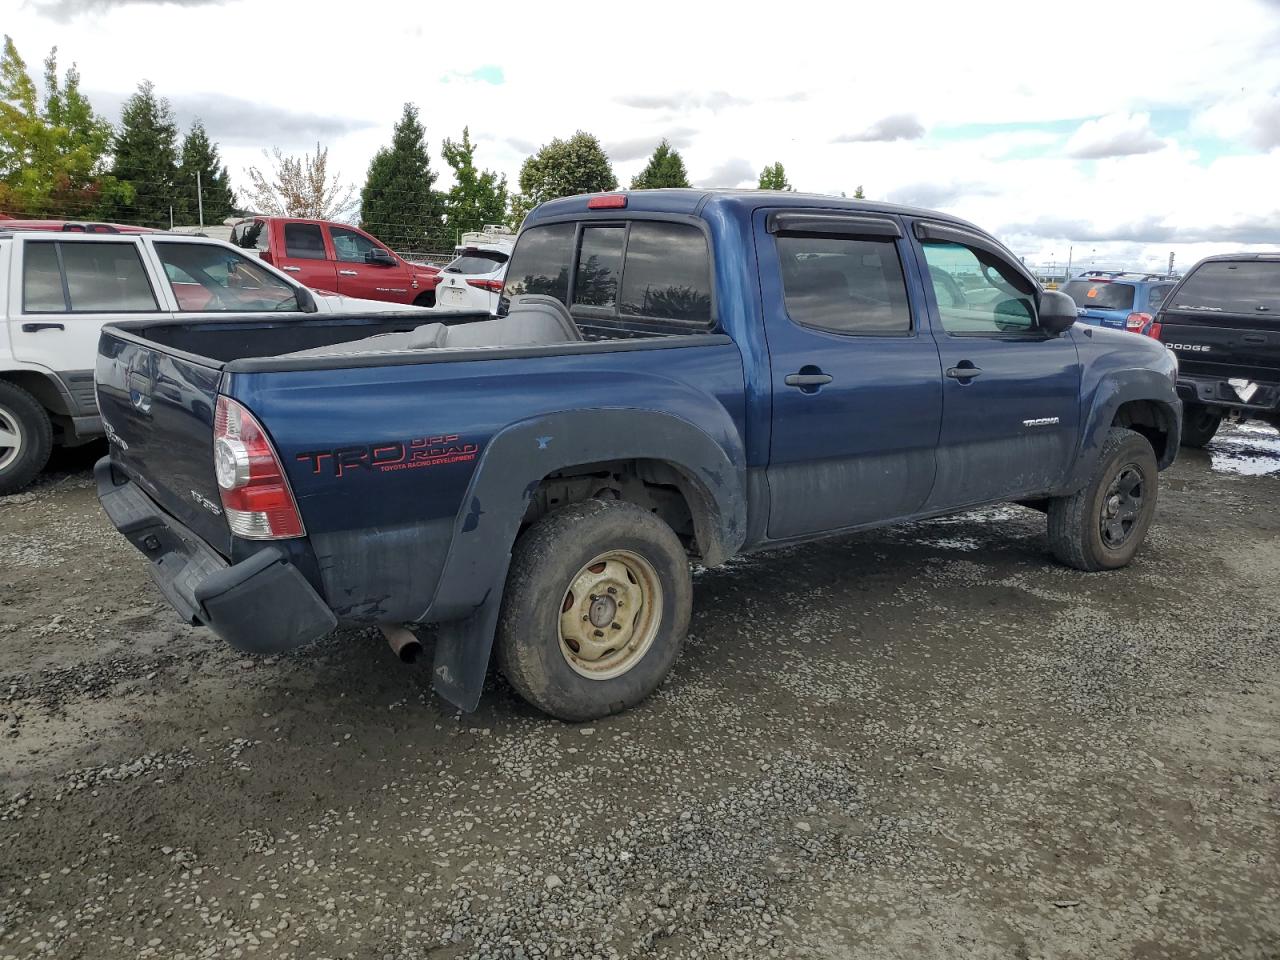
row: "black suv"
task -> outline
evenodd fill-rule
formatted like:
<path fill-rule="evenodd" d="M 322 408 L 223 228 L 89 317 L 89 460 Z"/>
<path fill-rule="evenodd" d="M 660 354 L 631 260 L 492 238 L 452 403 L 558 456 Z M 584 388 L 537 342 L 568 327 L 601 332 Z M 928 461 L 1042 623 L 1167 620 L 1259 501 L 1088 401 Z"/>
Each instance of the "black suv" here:
<path fill-rule="evenodd" d="M 1214 436 L 1223 418 L 1262 420 L 1280 429 L 1280 252 L 1259 254 L 1234 254 L 1209 257 L 1196 264 L 1165 299 L 1147 332 L 1176 354 L 1180 363 L 1176 390 L 1184 402 L 1183 445 L 1201 448 Z"/>

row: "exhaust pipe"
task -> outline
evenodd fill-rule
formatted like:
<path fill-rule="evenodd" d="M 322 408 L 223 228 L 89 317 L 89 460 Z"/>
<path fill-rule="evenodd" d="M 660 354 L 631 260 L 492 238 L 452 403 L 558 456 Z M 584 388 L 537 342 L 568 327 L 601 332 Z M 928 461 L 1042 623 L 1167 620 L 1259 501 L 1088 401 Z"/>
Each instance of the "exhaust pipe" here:
<path fill-rule="evenodd" d="M 422 651 L 421 643 L 415 635 L 403 626 L 396 625 L 380 624 L 379 628 L 387 640 L 391 648 L 401 662 L 408 664 L 414 663 Z"/>

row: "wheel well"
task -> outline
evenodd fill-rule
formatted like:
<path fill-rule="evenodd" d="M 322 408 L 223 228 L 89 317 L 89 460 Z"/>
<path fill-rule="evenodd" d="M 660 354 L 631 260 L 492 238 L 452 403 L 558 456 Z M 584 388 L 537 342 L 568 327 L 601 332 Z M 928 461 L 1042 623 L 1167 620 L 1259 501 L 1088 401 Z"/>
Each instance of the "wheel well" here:
<path fill-rule="evenodd" d="M 1173 452 L 1177 450 L 1178 438 L 1171 437 L 1172 427 L 1172 418 L 1165 405 L 1149 400 L 1131 400 L 1122 404 L 1116 412 L 1112 425 L 1127 428 L 1144 436 L 1151 444 L 1161 467 L 1167 466 Z"/>
<path fill-rule="evenodd" d="M 436 302 L 436 291 L 432 289 L 419 294 L 413 301 L 413 306 L 426 307 L 434 307 Z"/>
<path fill-rule="evenodd" d="M 532 494 L 522 524 L 522 529 L 547 514 L 566 505 L 588 499 L 606 497 L 634 503 L 655 514 L 670 526 L 692 556 L 712 565 L 723 560 L 723 547 L 714 526 L 711 501 L 701 486 L 680 467 L 667 461 L 648 459 L 635 459 L 577 465 L 559 470 L 542 479 Z"/>

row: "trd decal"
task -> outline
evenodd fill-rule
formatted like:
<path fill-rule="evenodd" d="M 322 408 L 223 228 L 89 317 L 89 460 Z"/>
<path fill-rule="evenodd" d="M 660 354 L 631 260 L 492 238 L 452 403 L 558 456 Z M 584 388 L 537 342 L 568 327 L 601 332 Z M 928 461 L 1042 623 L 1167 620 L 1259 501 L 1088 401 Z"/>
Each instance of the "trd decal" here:
<path fill-rule="evenodd" d="M 312 474 L 328 473 L 341 478 L 352 470 L 358 469 L 388 472 L 474 461 L 478 453 L 478 444 L 463 440 L 459 435 L 443 435 L 429 438 L 419 438 L 408 441 L 391 441 L 374 444 L 313 451 L 297 454 L 296 459 L 310 464 Z"/>

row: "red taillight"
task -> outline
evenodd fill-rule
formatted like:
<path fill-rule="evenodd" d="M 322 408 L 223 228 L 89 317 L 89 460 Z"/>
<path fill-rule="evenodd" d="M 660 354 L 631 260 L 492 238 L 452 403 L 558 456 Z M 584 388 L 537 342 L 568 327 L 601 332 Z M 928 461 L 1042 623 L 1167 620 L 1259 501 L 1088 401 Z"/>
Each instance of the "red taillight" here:
<path fill-rule="evenodd" d="M 606 194 L 592 197 L 587 203 L 588 209 L 620 209 L 627 207 L 627 196 L 624 194 Z"/>
<path fill-rule="evenodd" d="M 467 284 L 473 287 L 492 292 L 501 292 L 503 285 L 503 281 L 491 279 L 467 279 Z"/>
<path fill-rule="evenodd" d="M 1146 332 L 1146 335 L 1154 339 L 1159 340 L 1161 339 L 1162 329 L 1162 324 L 1158 322 L 1151 323 Z"/>
<path fill-rule="evenodd" d="M 218 396 L 214 424 L 214 451 L 215 469 L 222 505 L 232 534 L 246 539 L 269 540 L 303 536 L 306 532 L 280 462 L 266 434 L 253 416 L 239 403 L 224 396 Z"/>
<path fill-rule="evenodd" d="M 1146 333 L 1146 327 L 1152 322 L 1153 318 L 1151 314 L 1143 312 L 1131 312 L 1126 319 L 1126 329 L 1131 332 L 1142 333 Z"/>

